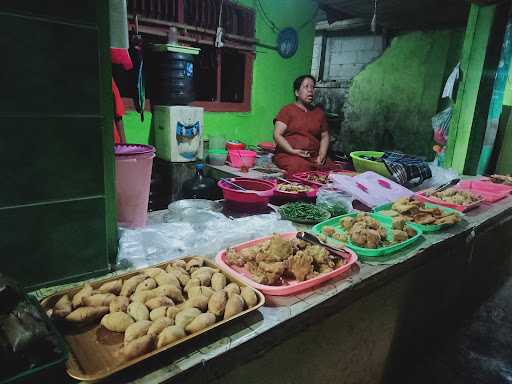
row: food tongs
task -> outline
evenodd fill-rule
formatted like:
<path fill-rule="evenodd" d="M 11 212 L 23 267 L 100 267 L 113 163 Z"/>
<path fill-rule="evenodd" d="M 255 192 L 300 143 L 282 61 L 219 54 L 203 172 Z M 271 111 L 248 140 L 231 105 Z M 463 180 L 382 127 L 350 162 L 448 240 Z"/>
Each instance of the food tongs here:
<path fill-rule="evenodd" d="M 460 182 L 460 180 L 459 178 L 455 178 L 448 182 L 440 185 L 434 188 L 426 194 L 429 195 L 431 195 L 438 192 L 441 192 L 453 186 L 454 186 Z"/>
<path fill-rule="evenodd" d="M 342 249 L 338 249 L 329 245 L 322 241 L 316 236 L 310 233 L 301 231 L 296 233 L 296 237 L 297 239 L 305 241 L 309 243 L 322 246 L 329 250 L 332 254 L 341 258 L 346 259 L 350 257 L 349 253 Z"/>

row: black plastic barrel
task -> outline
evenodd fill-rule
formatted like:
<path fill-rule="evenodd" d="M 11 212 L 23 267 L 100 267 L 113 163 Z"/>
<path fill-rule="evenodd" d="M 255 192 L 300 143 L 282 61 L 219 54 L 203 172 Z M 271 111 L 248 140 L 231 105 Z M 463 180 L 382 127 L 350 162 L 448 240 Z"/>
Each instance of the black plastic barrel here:
<path fill-rule="evenodd" d="M 187 105 L 194 101 L 193 74 L 193 60 L 194 56 L 191 54 L 180 53 L 168 51 L 162 52 L 152 52 L 149 64 L 149 95 L 152 105 Z"/>

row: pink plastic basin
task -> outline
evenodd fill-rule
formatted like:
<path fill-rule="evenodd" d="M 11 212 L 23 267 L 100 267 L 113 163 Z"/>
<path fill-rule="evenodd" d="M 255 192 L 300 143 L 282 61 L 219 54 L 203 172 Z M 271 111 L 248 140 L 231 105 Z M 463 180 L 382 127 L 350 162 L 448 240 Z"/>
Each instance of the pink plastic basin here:
<path fill-rule="evenodd" d="M 218 253 L 215 260 L 218 265 L 230 273 L 236 275 L 239 279 L 243 281 L 248 285 L 253 287 L 268 295 L 284 296 L 293 294 L 303 290 L 316 287 L 322 283 L 340 275 L 349 270 L 353 264 L 357 261 L 357 256 L 351 249 L 343 248 L 347 255 L 344 265 L 330 272 L 318 276 L 312 279 L 301 282 L 290 279 L 285 279 L 283 285 L 279 286 L 272 286 L 260 284 L 254 281 L 250 277 L 250 273 L 246 271 L 243 267 L 231 266 L 226 263 L 226 249 Z M 250 247 L 258 245 L 267 240 L 271 239 L 271 236 L 262 238 L 246 242 L 232 247 L 237 251 Z M 278 235 L 287 240 L 295 238 L 296 232 L 289 232 Z"/>
<path fill-rule="evenodd" d="M 155 148 L 147 145 L 119 144 L 114 147 L 115 153 L 115 166 L 116 174 L 115 179 L 118 223 L 122 226 L 133 228 L 144 226 L 146 224 L 150 186 L 151 174 Z"/>
<path fill-rule="evenodd" d="M 451 203 L 445 201 L 435 197 L 426 195 L 428 193 L 424 191 L 416 193 L 416 198 L 421 201 L 427 202 L 457 210 L 461 212 L 466 212 L 473 209 L 478 207 L 482 203 L 483 199 L 467 205 L 463 205 Z"/>
<path fill-rule="evenodd" d="M 257 155 L 255 151 L 245 150 L 228 150 L 228 160 L 232 167 L 240 168 L 243 166 L 250 168 L 254 166 Z"/>
<path fill-rule="evenodd" d="M 461 188 L 470 191 L 482 197 L 486 203 L 493 203 L 498 201 L 508 196 L 510 193 L 511 188 L 507 186 L 484 181 L 476 180 L 465 180 L 458 184 Z"/>
<path fill-rule="evenodd" d="M 230 178 L 229 181 L 238 185 L 248 191 L 240 190 L 233 186 L 221 180 L 216 184 L 222 189 L 223 193 L 224 199 L 240 203 L 261 204 L 265 205 L 269 203 L 271 197 L 273 196 L 276 184 L 270 181 L 248 178 Z"/>

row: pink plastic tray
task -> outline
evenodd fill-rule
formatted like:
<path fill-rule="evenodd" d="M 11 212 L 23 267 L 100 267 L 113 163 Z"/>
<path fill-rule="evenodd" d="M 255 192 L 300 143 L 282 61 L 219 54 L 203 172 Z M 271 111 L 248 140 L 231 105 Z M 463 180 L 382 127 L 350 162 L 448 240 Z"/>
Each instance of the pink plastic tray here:
<path fill-rule="evenodd" d="M 341 274 L 350 269 L 353 264 L 357 261 L 357 255 L 351 250 L 347 248 L 342 248 L 349 256 L 346 264 L 331 272 L 320 275 L 312 279 L 301 282 L 294 280 L 285 280 L 286 285 L 276 286 L 263 285 L 255 282 L 250 278 L 250 274 L 242 267 L 230 266 L 226 263 L 226 250 L 219 252 L 216 257 L 216 262 L 219 266 L 249 285 L 268 295 L 283 296 L 290 295 L 306 289 L 312 288 Z M 272 238 L 270 236 L 249 241 L 232 247 L 238 251 L 242 249 L 257 245 Z M 297 232 L 287 232 L 279 235 L 285 240 L 295 238 Z"/>
<path fill-rule="evenodd" d="M 297 193 L 280 191 L 277 189 L 277 185 L 281 184 L 282 183 L 277 183 L 276 185 L 276 189 L 274 191 L 274 196 L 277 197 L 285 199 L 294 200 L 302 198 L 314 198 L 317 194 L 319 189 L 315 186 L 310 186 L 311 190 L 308 192 L 299 192 Z M 304 185 L 308 185 L 306 184 L 304 183 Z"/>
<path fill-rule="evenodd" d="M 485 202 L 492 203 L 496 202 L 508 196 L 512 191 L 512 187 L 504 185 L 494 183 L 490 181 L 480 180 L 465 180 L 458 184 L 461 188 L 471 191 L 483 197 Z"/>
<path fill-rule="evenodd" d="M 308 179 L 307 177 L 311 175 L 315 175 L 328 177 L 329 173 L 330 172 L 310 171 L 308 172 L 302 172 L 294 174 L 292 178 L 305 184 L 320 187 L 325 185 L 328 183 L 321 183 L 309 180 Z"/>
<path fill-rule="evenodd" d="M 449 203 L 443 200 L 430 196 L 426 196 L 426 191 L 416 193 L 416 198 L 421 201 L 429 202 L 435 204 L 443 206 L 457 210 L 461 212 L 466 212 L 473 209 L 478 207 L 482 203 L 483 199 L 471 204 L 467 205 L 462 205 Z"/>

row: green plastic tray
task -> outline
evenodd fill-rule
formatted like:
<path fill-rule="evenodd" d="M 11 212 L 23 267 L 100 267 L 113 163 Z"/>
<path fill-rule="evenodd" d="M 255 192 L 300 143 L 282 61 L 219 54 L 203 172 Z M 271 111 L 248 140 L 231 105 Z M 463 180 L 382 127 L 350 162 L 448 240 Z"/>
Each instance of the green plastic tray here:
<path fill-rule="evenodd" d="M 366 248 L 354 245 L 350 240 L 346 245 L 357 253 L 357 254 L 362 256 L 373 257 L 389 255 L 398 251 L 414 243 L 419 240 L 423 232 L 419 226 L 411 223 L 406 224 L 416 230 L 416 235 L 403 242 L 384 247 L 373 249 Z M 332 218 L 315 225 L 312 229 L 317 235 L 322 233 L 322 228 L 325 226 L 330 226 L 335 228 L 339 233 L 347 233 L 339 224 L 340 220 L 346 217 L 356 217 L 358 213 L 354 213 Z M 388 231 L 388 239 L 391 240 L 392 219 L 381 215 L 370 213 L 369 215 L 383 225 Z M 329 241 L 337 242 L 334 238 L 329 238 Z"/>
<path fill-rule="evenodd" d="M 321 222 L 330 218 L 331 216 L 330 212 L 323 208 L 317 206 L 317 207 L 323 214 L 323 216 L 317 220 L 312 220 L 302 219 L 290 217 L 285 214 L 284 213 L 281 208 L 285 207 L 288 204 L 286 204 L 279 208 L 279 212 L 282 218 L 293 222 L 304 224 L 316 224 Z"/>
<path fill-rule="evenodd" d="M 450 226 L 452 226 L 455 224 L 449 224 L 427 225 L 412 223 L 417 227 L 421 228 L 423 232 L 434 232 Z M 425 208 L 440 208 L 443 212 L 454 213 L 460 216 L 464 216 L 460 212 L 450 208 L 443 207 L 433 204 L 425 203 Z M 377 207 L 373 209 L 374 213 L 380 216 L 385 217 L 389 217 L 384 215 L 379 215 L 379 212 L 385 210 L 392 210 L 392 203 L 388 203 Z"/>

